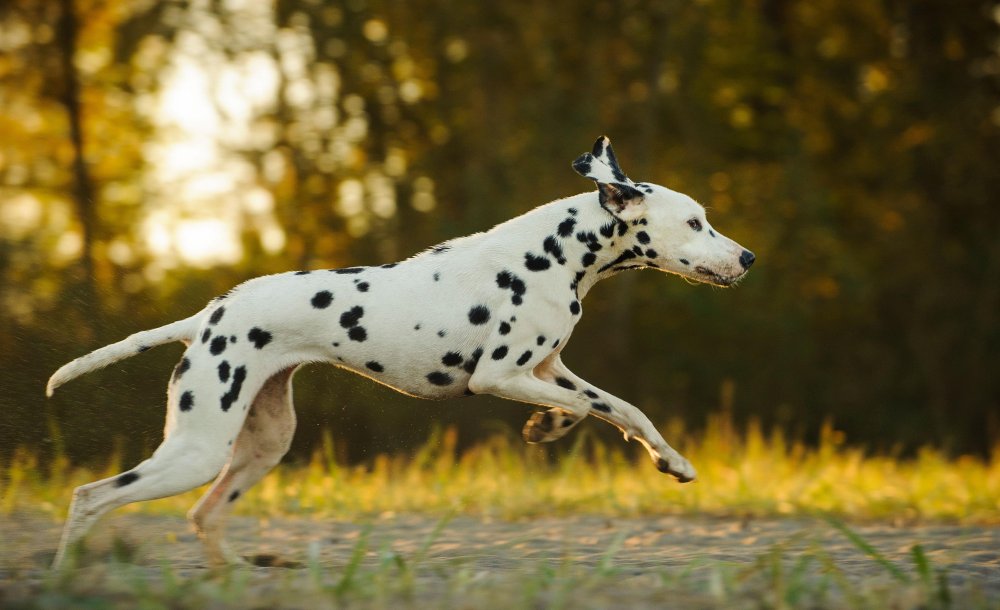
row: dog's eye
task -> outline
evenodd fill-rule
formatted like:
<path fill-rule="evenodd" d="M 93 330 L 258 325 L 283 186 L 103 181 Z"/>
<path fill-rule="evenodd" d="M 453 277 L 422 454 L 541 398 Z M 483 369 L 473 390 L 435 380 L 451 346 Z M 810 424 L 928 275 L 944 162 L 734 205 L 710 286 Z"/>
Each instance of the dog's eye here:
<path fill-rule="evenodd" d="M 693 230 L 697 231 L 701 231 L 703 227 L 699 219 L 695 218 L 689 219 L 687 223 Z"/>

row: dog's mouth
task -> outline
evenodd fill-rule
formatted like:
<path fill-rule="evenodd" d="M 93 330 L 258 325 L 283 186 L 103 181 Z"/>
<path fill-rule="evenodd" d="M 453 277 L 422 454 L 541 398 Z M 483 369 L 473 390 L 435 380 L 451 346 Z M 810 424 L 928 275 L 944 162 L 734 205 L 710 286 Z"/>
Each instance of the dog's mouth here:
<path fill-rule="evenodd" d="M 734 284 L 743 274 L 735 276 L 725 276 L 709 268 L 698 265 L 693 270 L 699 275 L 698 279 L 704 282 L 723 287 L 728 287 Z"/>

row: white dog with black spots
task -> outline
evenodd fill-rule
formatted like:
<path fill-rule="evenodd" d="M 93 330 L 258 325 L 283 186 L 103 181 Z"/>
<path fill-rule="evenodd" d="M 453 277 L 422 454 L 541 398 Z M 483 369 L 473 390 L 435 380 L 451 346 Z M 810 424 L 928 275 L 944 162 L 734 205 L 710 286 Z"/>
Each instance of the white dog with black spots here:
<path fill-rule="evenodd" d="M 556 441 L 589 414 L 605 420 L 645 447 L 657 468 L 685 483 L 696 478 L 693 466 L 667 443 L 640 409 L 574 375 L 563 363 L 560 355 L 582 313 L 581 301 L 597 282 L 627 269 L 650 268 L 725 287 L 743 277 L 755 259 L 752 253 L 712 229 L 701 206 L 688 196 L 658 185 L 632 182 L 621 170 L 606 136 L 573 163 L 574 170 L 597 183 L 598 190 L 554 201 L 483 232 L 451 240 L 403 261 L 379 266 L 291 272 L 261 277 L 243 283 L 189 318 L 136 334 L 66 364 L 49 379 L 47 394 L 72 378 L 167 342 L 182 341 L 188 346 L 169 383 L 164 441 L 150 458 L 125 473 L 76 488 L 55 562 L 56 566 L 103 513 L 128 503 L 175 495 L 216 479 L 189 514 L 213 566 L 242 560 L 223 543 L 222 525 L 234 501 L 278 463 L 289 447 L 295 425 L 291 391 L 292 374 L 304 363 L 327 362 L 351 370 L 406 394 L 431 400 L 486 393 L 547 408 L 531 415 L 522 433 L 530 443 Z"/>

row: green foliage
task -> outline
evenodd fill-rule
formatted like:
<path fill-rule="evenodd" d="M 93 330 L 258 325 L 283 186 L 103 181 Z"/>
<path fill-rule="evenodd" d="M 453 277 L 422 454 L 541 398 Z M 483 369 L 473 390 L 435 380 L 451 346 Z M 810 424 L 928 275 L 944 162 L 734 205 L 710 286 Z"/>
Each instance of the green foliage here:
<path fill-rule="evenodd" d="M 657 421 L 676 414 L 696 429 L 720 406 L 744 423 L 752 415 L 814 441 L 829 416 L 856 441 L 891 451 L 932 444 L 952 452 L 986 454 L 997 438 L 1000 272 L 997 152 L 1000 136 L 996 10 L 990 2 L 918 3 L 807 0 L 616 3 L 603 0 L 492 4 L 446 0 L 248 3 L 13 1 L 0 6 L 0 362 L 6 372 L 0 399 L 0 456 L 25 441 L 45 451 L 51 439 L 37 421 L 43 411 L 74 431 L 64 441 L 73 460 L 92 459 L 118 436 L 129 459 L 156 444 L 161 417 L 162 382 L 176 354 L 152 355 L 73 384 L 43 408 L 39 403 L 45 378 L 59 363 L 132 332 L 186 315 L 244 278 L 280 270 L 388 262 L 453 236 L 477 231 L 551 199 L 588 188 L 567 165 L 597 133 L 608 132 L 634 176 L 690 193 L 709 207 L 714 223 L 756 252 L 759 262 L 741 288 L 723 292 L 647 275 L 619 277 L 594 291 L 566 359 L 586 377 L 638 404 Z M 297 383 L 304 430 L 293 451 L 309 455 L 331 415 L 335 439 L 357 460 L 363 451 L 414 446 L 428 431 L 426 406 L 352 382 L 312 372 Z M 499 407 L 463 404 L 442 410 L 470 438 L 488 436 L 482 413 L 518 426 L 524 414 L 500 416 Z M 189 64 L 212 85 L 178 94 L 176 74 Z M 192 117 L 215 116 L 192 131 L 163 109 L 170 98 Z M 179 157 L 205 154 L 208 161 L 186 173 L 171 170 Z M 197 233 L 207 220 L 223 222 L 220 236 Z M 222 176 L 226 188 L 199 192 L 195 187 Z M 236 255 L 212 255 L 211 244 L 229 244 Z M 79 143 L 69 137 L 74 116 L 83 128 Z M 65 26 L 66 6 L 77 16 L 75 29 Z M 80 90 L 68 90 L 71 65 Z"/>

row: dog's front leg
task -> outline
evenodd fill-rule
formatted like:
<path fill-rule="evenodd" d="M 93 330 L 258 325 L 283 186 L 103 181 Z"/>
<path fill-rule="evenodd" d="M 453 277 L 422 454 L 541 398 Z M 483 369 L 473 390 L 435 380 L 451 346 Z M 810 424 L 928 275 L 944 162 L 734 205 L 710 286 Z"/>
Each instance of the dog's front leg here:
<path fill-rule="evenodd" d="M 682 482 L 692 481 L 697 474 L 691 464 L 667 443 L 644 414 L 636 407 L 623 400 L 596 388 L 574 375 L 573 389 L 557 382 L 552 383 L 539 378 L 531 371 L 521 371 L 505 376 L 491 375 L 488 367 L 476 371 L 469 383 L 471 390 L 477 394 L 486 393 L 523 402 L 569 411 L 577 419 L 591 414 L 616 426 L 622 431 L 627 439 L 636 439 L 644 446 L 659 470 L 672 475 Z"/>

